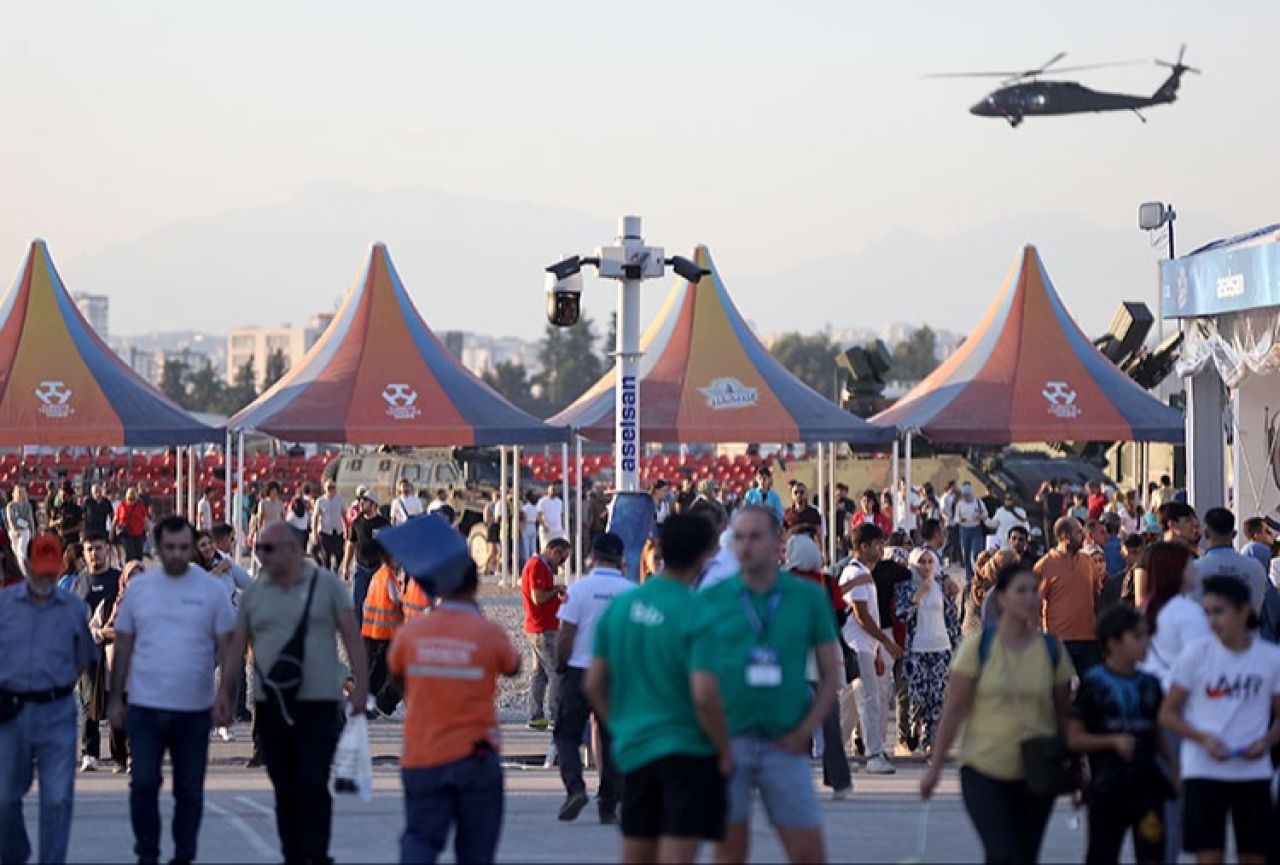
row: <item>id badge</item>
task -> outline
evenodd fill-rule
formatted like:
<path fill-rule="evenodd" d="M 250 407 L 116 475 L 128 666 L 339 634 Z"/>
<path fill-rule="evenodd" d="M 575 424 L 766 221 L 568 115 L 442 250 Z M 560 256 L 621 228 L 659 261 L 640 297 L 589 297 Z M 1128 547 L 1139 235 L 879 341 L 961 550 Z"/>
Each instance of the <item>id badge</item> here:
<path fill-rule="evenodd" d="M 772 688 L 780 686 L 782 682 L 782 674 L 776 651 L 768 647 L 755 647 L 750 651 L 746 670 L 746 684 L 752 688 Z"/>

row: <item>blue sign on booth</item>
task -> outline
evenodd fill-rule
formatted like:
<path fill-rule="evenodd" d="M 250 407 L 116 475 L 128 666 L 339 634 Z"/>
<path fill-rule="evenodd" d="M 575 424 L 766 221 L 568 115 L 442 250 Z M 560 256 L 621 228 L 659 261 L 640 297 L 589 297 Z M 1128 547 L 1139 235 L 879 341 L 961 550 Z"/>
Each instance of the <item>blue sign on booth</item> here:
<path fill-rule="evenodd" d="M 1175 319 L 1222 314 L 1280 305 L 1280 243 L 1266 242 L 1257 245 L 1207 250 L 1187 257 L 1161 263 L 1160 269 L 1164 319 Z"/>

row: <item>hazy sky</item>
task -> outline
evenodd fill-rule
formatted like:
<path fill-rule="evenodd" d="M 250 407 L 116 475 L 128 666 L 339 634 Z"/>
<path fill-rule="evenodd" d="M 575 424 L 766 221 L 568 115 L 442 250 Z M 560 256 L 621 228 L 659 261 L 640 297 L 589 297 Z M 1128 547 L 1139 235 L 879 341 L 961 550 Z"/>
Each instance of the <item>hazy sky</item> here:
<path fill-rule="evenodd" d="M 0 279 L 7 284 L 32 236 L 45 236 L 67 273 L 78 259 L 188 220 L 288 201 L 313 183 L 330 181 L 375 190 L 424 187 L 466 197 L 540 204 L 610 220 L 621 211 L 643 213 L 651 240 L 682 251 L 697 241 L 711 243 L 719 264 L 747 277 L 855 252 L 897 231 L 942 238 L 988 223 L 1060 211 L 1133 236 L 1132 256 L 1149 260 L 1153 254 L 1134 226 L 1136 203 L 1152 196 L 1177 202 L 1186 250 L 1218 230 L 1244 230 L 1276 219 L 1278 114 L 1274 110 L 1280 4 L 1258 2 L 898 3 L 655 2 L 624 4 L 545 2 L 427 3 L 249 2 L 10 2 L 0 32 L 0 95 L 6 122 L 0 137 Z M 1149 110 L 1146 126 L 1130 115 L 1029 120 L 1019 129 L 966 114 L 988 88 L 986 80 L 921 80 L 926 71 L 1033 67 L 1063 49 L 1072 63 L 1174 57 L 1181 42 L 1204 76 L 1187 75 L 1177 105 Z M 171 274 L 173 307 L 156 302 L 117 331 L 201 326 L 200 306 L 182 295 L 183 273 Z M 1166 71 L 1146 65 L 1081 73 L 1083 84 L 1150 94 Z M 484 329 L 445 295 L 435 313 L 455 325 Z M 512 289 L 512 302 L 529 303 L 529 335 L 539 326 L 540 300 Z M 359 263 L 354 261 L 333 282 L 344 286 Z M 833 318 L 814 311 L 812 327 Z"/>

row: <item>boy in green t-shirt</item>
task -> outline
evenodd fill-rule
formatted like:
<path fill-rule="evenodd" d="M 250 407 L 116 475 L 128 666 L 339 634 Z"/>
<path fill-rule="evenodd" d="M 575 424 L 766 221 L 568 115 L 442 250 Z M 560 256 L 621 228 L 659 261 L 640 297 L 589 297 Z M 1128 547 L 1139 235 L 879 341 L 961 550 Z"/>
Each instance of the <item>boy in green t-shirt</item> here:
<path fill-rule="evenodd" d="M 692 663 L 703 620 L 699 614 L 700 600 L 690 589 L 716 548 L 716 533 L 704 516 L 672 515 L 661 525 L 659 539 L 664 568 L 639 588 L 613 599 L 596 626 L 594 654 L 585 688 L 599 719 L 612 731 L 614 760 L 623 778 L 622 828 L 625 862 L 695 862 L 702 839 L 719 841 L 725 832 L 726 780 L 732 768 L 730 738 L 713 671 Z"/>

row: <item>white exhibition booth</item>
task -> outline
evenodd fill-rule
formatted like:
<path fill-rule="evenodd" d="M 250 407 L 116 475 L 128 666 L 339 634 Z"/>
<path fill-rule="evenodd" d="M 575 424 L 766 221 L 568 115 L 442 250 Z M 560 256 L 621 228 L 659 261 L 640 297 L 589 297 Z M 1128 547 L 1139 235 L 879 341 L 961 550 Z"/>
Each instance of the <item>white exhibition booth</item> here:
<path fill-rule="evenodd" d="M 1248 234 L 1218 241 L 1180 258 L 1160 264 L 1164 317 L 1181 321 L 1185 339 L 1177 369 L 1187 384 L 1186 429 L 1188 491 L 1191 502 L 1200 512 L 1215 505 L 1231 505 L 1241 520 L 1258 515 L 1280 520 L 1280 239 L 1280 224 Z"/>

